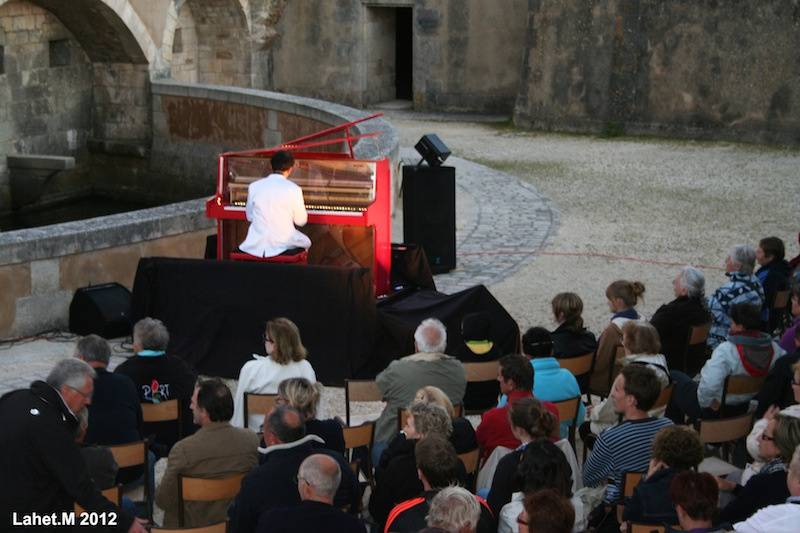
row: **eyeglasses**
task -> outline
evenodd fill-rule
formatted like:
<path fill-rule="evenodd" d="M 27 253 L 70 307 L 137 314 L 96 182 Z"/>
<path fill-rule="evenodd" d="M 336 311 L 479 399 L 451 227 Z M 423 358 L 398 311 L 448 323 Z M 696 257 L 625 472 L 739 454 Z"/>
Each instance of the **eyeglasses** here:
<path fill-rule="evenodd" d="M 74 387 L 69 385 L 66 385 L 66 386 L 82 396 L 87 400 L 91 401 L 92 396 L 91 393 L 87 394 L 83 392 L 77 388 Z"/>
<path fill-rule="evenodd" d="M 765 441 L 773 441 L 775 440 L 773 436 L 769 436 L 765 433 L 762 433 L 761 435 L 761 439 Z"/>

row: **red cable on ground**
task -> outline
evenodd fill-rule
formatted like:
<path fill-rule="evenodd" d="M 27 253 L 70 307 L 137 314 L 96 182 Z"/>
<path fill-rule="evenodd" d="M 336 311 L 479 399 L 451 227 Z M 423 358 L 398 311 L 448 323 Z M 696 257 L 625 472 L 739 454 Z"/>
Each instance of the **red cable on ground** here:
<path fill-rule="evenodd" d="M 470 252 L 460 253 L 457 255 L 466 256 L 497 255 L 512 255 L 516 254 L 525 255 L 533 254 L 551 256 L 588 257 L 602 258 L 606 259 L 630 261 L 648 264 L 652 264 L 668 266 L 685 266 L 687 262 L 679 262 L 649 259 L 627 256 L 620 256 L 609 254 L 590 252 L 539 252 L 532 250 L 524 251 L 500 251 L 478 252 Z M 725 271 L 723 267 L 707 265 L 693 265 L 698 268 Z"/>

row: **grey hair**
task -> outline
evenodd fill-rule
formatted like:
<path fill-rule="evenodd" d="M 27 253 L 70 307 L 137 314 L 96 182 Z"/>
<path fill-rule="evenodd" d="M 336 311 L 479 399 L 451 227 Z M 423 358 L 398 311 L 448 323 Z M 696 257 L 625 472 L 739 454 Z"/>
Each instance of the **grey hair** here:
<path fill-rule="evenodd" d="M 308 457 L 301 463 L 298 473 L 298 477 L 302 477 L 307 483 L 313 487 L 318 495 L 326 498 L 333 499 L 341 482 L 342 472 L 337 462 L 330 456 L 323 454 L 315 454 Z"/>
<path fill-rule="evenodd" d="M 108 365 L 111 353 L 111 348 L 107 340 L 95 334 L 91 334 L 79 340 L 76 346 L 76 355 L 81 356 L 86 362 L 96 362 Z"/>
<path fill-rule="evenodd" d="M 51 386 L 57 390 L 59 390 L 65 385 L 71 388 L 80 389 L 85 385 L 87 377 L 93 379 L 96 377 L 96 372 L 88 363 L 76 358 L 68 358 L 59 361 L 50 372 L 45 381 Z"/>
<path fill-rule="evenodd" d="M 138 321 L 133 328 L 133 342 L 141 345 L 143 349 L 150 350 L 157 350 L 161 351 L 166 350 L 169 342 L 169 334 L 166 327 L 160 320 L 147 317 Z"/>
<path fill-rule="evenodd" d="M 414 338 L 417 345 L 417 349 L 422 352 L 433 353 L 437 352 L 442 353 L 445 351 L 447 342 L 447 335 L 445 326 L 437 319 L 433 318 L 429 318 L 422 321 L 415 331 Z"/>
<path fill-rule="evenodd" d="M 738 266 L 738 272 L 745 274 L 752 274 L 754 269 L 756 258 L 756 253 L 754 248 L 746 243 L 742 245 L 738 245 L 732 248 L 729 254 L 730 259 Z"/>
<path fill-rule="evenodd" d="M 793 476 L 796 480 L 800 481 L 800 445 L 798 445 L 795 450 L 789 465 L 789 474 Z"/>
<path fill-rule="evenodd" d="M 456 532 L 464 530 L 474 531 L 477 527 L 481 512 L 479 503 L 474 495 L 462 487 L 450 486 L 439 491 L 431 501 L 426 519 L 428 527 L 435 527 L 450 532 Z"/>
<path fill-rule="evenodd" d="M 452 432 L 452 419 L 444 408 L 439 405 L 420 401 L 416 401 L 410 405 L 409 410 L 410 414 L 414 416 L 414 426 L 417 433 L 427 436 L 433 434 L 440 435 L 445 438 L 449 438 Z"/>
<path fill-rule="evenodd" d="M 78 426 L 78 430 L 82 431 L 88 428 L 89 422 L 89 415 L 88 408 L 84 407 L 79 411 L 75 414 L 77 419 L 79 423 Z"/>
<path fill-rule="evenodd" d="M 705 286 L 705 278 L 703 273 L 698 269 L 691 266 L 686 266 L 682 268 L 679 279 L 681 287 L 686 289 L 687 293 L 690 298 L 701 298 L 704 296 Z"/>

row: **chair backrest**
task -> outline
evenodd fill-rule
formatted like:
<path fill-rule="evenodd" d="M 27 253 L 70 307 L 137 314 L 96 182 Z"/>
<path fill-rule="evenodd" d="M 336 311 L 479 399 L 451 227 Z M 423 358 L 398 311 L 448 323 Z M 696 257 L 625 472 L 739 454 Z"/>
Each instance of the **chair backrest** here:
<path fill-rule="evenodd" d="M 497 380 L 498 370 L 500 365 L 498 360 L 494 360 L 492 361 L 463 363 L 466 375 L 467 382 L 480 382 L 493 381 Z"/>
<path fill-rule="evenodd" d="M 701 441 L 705 444 L 712 444 L 730 442 L 746 437 L 749 433 L 752 426 L 753 414 L 746 414 L 741 416 L 719 419 L 709 419 L 701 420 L 699 424 L 699 434 Z"/>
<path fill-rule="evenodd" d="M 577 424 L 578 411 L 579 411 L 580 398 L 578 395 L 577 397 L 571 398 L 556 402 L 551 402 L 558 410 L 560 422 L 569 422 L 573 425 Z"/>
<path fill-rule="evenodd" d="M 755 395 L 760 391 L 767 376 L 757 377 L 746 375 L 730 375 L 725 378 L 720 406 L 720 413 L 724 415 L 726 403 L 727 395 Z"/>
<path fill-rule="evenodd" d="M 383 396 L 375 380 L 352 380 L 345 379 L 346 422 L 349 427 L 351 423 L 350 406 L 350 402 L 378 402 L 383 400 Z"/>
<path fill-rule="evenodd" d="M 773 309 L 782 310 L 786 308 L 788 304 L 790 291 L 788 290 L 776 291 L 773 305 Z"/>
<path fill-rule="evenodd" d="M 123 468 L 145 464 L 147 459 L 147 448 L 148 444 L 146 440 L 126 444 L 110 446 L 108 446 L 119 468 Z"/>
<path fill-rule="evenodd" d="M 369 421 L 358 426 L 350 427 L 344 427 L 342 431 L 345 445 L 345 449 L 351 449 L 363 446 L 372 447 L 374 435 L 375 422 Z"/>
<path fill-rule="evenodd" d="M 150 529 L 150 533 L 175 533 L 179 532 L 190 533 L 226 533 L 228 530 L 228 521 L 208 526 L 193 528 L 186 528 L 174 529 L 158 528 L 154 527 Z"/>
<path fill-rule="evenodd" d="M 558 362 L 561 367 L 570 371 L 576 377 L 587 374 L 591 371 L 594 360 L 595 352 L 590 352 L 588 353 L 574 357 L 558 359 Z"/>
<path fill-rule="evenodd" d="M 623 476 L 622 490 L 621 492 L 624 497 L 631 497 L 636 487 L 640 482 L 645 474 L 644 472 L 625 472 Z"/>
<path fill-rule="evenodd" d="M 655 525 L 636 523 L 628 522 L 628 526 L 627 533 L 666 533 L 666 527 L 661 525 Z"/>
<path fill-rule="evenodd" d="M 177 398 L 171 400 L 164 401 L 157 403 L 142 403 L 141 405 L 144 422 L 149 422 L 180 421 L 180 410 Z"/>
<path fill-rule="evenodd" d="M 690 326 L 688 334 L 688 345 L 692 346 L 706 343 L 711 326 L 710 322 L 700 325 Z"/>
<path fill-rule="evenodd" d="M 258 413 L 264 415 L 272 409 L 275 405 L 277 394 L 261 394 L 245 392 L 243 396 L 244 400 L 244 407 L 243 411 L 244 419 L 244 427 L 249 428 L 249 415 Z"/>
<path fill-rule="evenodd" d="M 655 403 L 651 409 L 654 410 L 664 408 L 669 404 L 674 388 L 674 383 L 671 383 L 664 387 L 661 391 Z"/>
<path fill-rule="evenodd" d="M 240 490 L 242 481 L 245 475 L 244 473 L 238 473 L 222 478 L 210 479 L 200 478 L 178 475 L 178 518 L 179 526 L 183 528 L 185 517 L 184 503 L 188 501 L 194 501 L 207 502 L 223 500 L 231 500 L 236 497 Z"/>
<path fill-rule="evenodd" d="M 107 499 L 119 507 L 122 499 L 122 484 L 117 485 L 101 491 L 101 494 Z M 86 511 L 79 505 L 75 502 L 74 509 L 74 514 L 80 515 Z"/>
<path fill-rule="evenodd" d="M 473 449 L 474 450 L 457 455 L 464 465 L 467 474 L 473 474 L 477 472 L 479 464 L 480 452 L 480 448 Z"/>

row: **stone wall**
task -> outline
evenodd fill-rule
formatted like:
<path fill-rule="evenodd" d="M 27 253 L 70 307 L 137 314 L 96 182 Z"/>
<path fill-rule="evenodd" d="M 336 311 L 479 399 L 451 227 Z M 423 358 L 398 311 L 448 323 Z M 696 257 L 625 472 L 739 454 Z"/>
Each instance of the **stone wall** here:
<path fill-rule="evenodd" d="M 569 131 L 647 134 L 800 144 L 800 108 L 795 94 L 800 86 L 800 64 L 796 59 L 800 43 L 800 3 L 795 0 L 672 2 L 653 0 L 625 1 L 532 1 L 523 80 L 513 118 L 519 126 Z"/>

